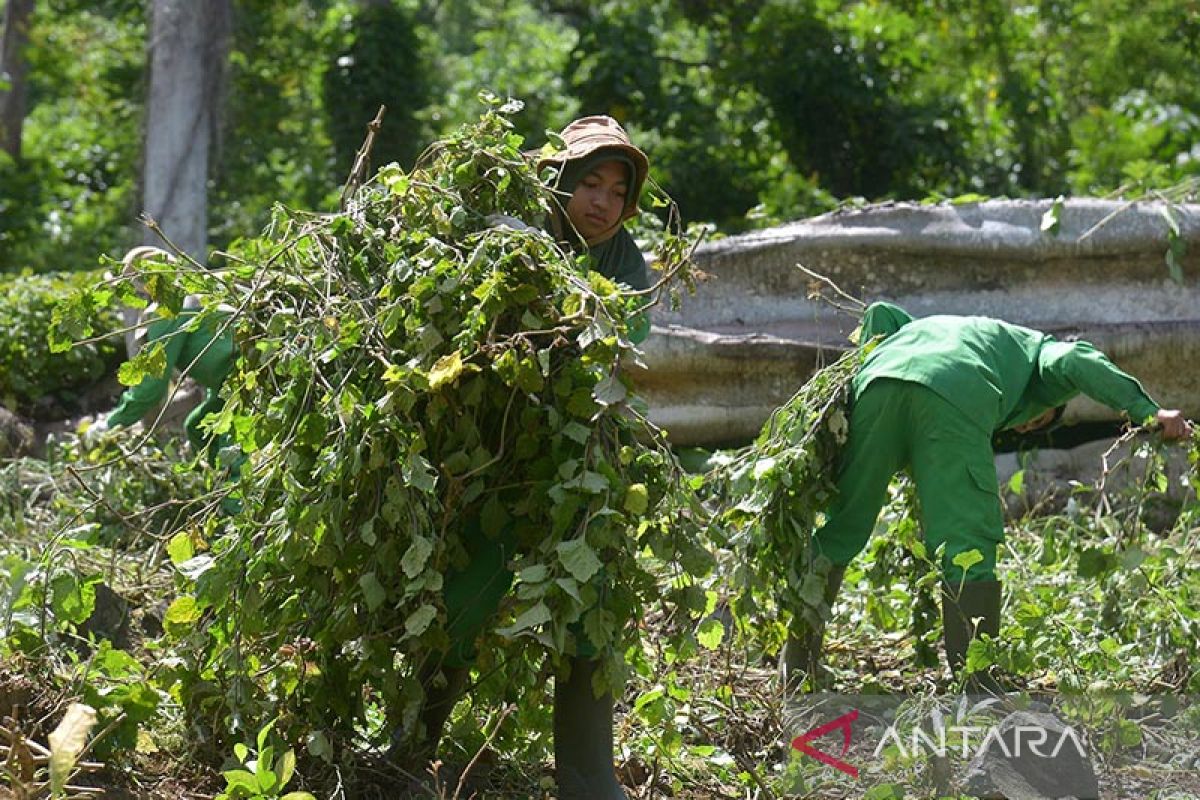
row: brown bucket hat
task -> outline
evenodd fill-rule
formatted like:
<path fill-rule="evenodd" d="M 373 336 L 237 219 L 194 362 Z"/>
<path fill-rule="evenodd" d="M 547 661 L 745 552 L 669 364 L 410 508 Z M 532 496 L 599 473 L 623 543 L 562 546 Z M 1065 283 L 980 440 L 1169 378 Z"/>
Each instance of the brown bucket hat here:
<path fill-rule="evenodd" d="M 634 145 L 626 132 L 615 119 L 604 115 L 582 117 L 572 122 L 561 131 L 560 135 L 564 143 L 564 149 L 548 155 L 539 154 L 537 169 L 539 174 L 543 168 L 553 165 L 562 167 L 569 163 L 585 159 L 598 164 L 606 160 L 603 156 L 609 154 L 632 165 L 633 183 L 628 194 L 629 199 L 622 216 L 622 222 L 638 214 L 637 202 L 648 176 L 649 164 L 646 154 Z"/>

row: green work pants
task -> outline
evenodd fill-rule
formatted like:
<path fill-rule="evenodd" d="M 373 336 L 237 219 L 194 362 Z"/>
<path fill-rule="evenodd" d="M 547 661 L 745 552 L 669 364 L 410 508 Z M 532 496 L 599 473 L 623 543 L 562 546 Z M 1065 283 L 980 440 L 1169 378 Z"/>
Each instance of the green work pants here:
<path fill-rule="evenodd" d="M 444 576 L 443 599 L 447 612 L 447 631 L 451 643 L 449 651 L 443 656 L 442 663 L 450 667 L 469 667 L 477 655 L 475 644 L 495 615 L 504 597 L 511 587 L 515 575 L 507 566 L 516 553 L 517 543 L 511 527 L 506 527 L 493 536 L 486 535 L 477 519 L 471 519 L 463 529 L 463 542 L 469 557 L 468 563 L 460 570 L 451 570 Z M 577 623 L 570 628 L 576 639 L 578 658 L 593 659 L 597 657 L 597 650 L 583 633 L 581 624 Z"/>
<path fill-rule="evenodd" d="M 976 549 L 984 559 L 968 568 L 965 581 L 993 581 L 997 547 L 1003 536 L 1003 520 L 990 437 L 952 404 L 922 384 L 893 379 L 876 379 L 854 400 L 847 442 L 839 468 L 838 493 L 825 523 L 815 536 L 818 551 L 837 565 L 845 566 L 865 547 L 887 495 L 888 483 L 899 470 L 909 469 L 917 490 L 926 546 L 931 554 L 944 543 L 942 569 L 946 581 L 954 586 L 964 579 L 963 572 L 952 560 L 961 553 Z"/>

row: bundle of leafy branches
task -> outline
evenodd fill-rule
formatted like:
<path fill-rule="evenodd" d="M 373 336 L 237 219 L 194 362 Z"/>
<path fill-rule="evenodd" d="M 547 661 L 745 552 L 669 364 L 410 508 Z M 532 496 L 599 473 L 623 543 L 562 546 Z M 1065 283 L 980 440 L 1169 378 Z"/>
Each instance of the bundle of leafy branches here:
<path fill-rule="evenodd" d="M 316 214 L 280 209 L 264 236 L 232 246 L 225 268 L 208 270 L 197 264 L 150 264 L 141 278 L 166 313 L 179 312 L 185 293 L 198 295 L 205 309 L 196 322 L 235 326 L 241 357 L 226 383 L 228 402 L 212 427 L 250 455 L 232 490 L 240 498 L 241 513 L 191 522 L 203 566 L 193 589 L 172 604 L 165 626 L 179 641 L 178 691 L 197 721 L 216 735 L 245 733 L 275 717 L 277 732 L 327 757 L 351 736 L 385 739 L 391 726 L 416 714 L 423 691 L 413 670 L 423 655 L 449 646 L 443 591 L 447 573 L 466 566 L 470 536 L 511 535 L 518 545 L 508 566 L 517 574 L 496 626 L 480 645 L 479 664 L 509 677 L 494 690 L 521 703 L 520 714 L 542 716 L 543 670 L 578 652 L 581 635 L 599 650 L 604 681 L 617 684 L 648 607 L 662 603 L 674 614 L 703 611 L 706 597 L 693 581 L 712 567 L 701 537 L 704 514 L 667 445 L 630 392 L 623 366 L 638 356 L 628 337 L 629 319 L 648 305 L 649 294 L 623 291 L 541 230 L 491 226 L 486 217 L 499 212 L 537 224 L 549 216 L 552 199 L 528 161 L 510 118 L 519 105 L 495 103 L 480 119 L 433 146 L 410 174 L 388 164 L 358 190 L 344 213 Z M 663 285 L 689 281 L 691 241 L 667 230 L 656 251 Z M 62 309 L 62 333 L 83 334 L 96 297 L 77 296 Z M 122 380 L 135 381 L 162 356 L 153 345 L 126 366 Z M 102 290 L 132 302 L 127 283 Z M 691 625 L 678 624 L 678 636 L 691 636 Z"/>
<path fill-rule="evenodd" d="M 778 644 L 784 631 L 780 623 L 797 614 L 811 625 L 828 616 L 823 597 L 828 561 L 815 556 L 810 540 L 835 494 L 838 458 L 847 436 L 850 385 L 871 344 L 849 350 L 833 363 L 816 371 L 788 401 L 774 411 L 753 443 L 725 457 L 708 477 L 714 492 L 722 501 L 723 543 L 732 555 L 735 614 L 744 627 Z"/>

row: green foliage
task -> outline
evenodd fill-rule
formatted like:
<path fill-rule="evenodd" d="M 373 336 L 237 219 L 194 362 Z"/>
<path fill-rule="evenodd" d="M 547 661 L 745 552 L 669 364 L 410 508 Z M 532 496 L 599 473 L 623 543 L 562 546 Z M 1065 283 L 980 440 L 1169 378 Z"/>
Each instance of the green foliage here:
<path fill-rule="evenodd" d="M 549 194 L 532 172 L 508 117 L 519 106 L 509 103 L 435 145 L 432 159 L 410 174 L 393 165 L 383 169 L 344 214 L 321 216 L 281 211 L 266 238 L 239 243 L 222 273 L 183 267 L 175 283 L 201 295 L 203 306 L 234 305 L 242 358 L 227 382 L 230 398 L 213 428 L 233 434 L 252 461 L 237 487 L 245 508 L 210 541 L 212 556 L 194 587 L 194 604 L 173 604 L 168 621 L 187 658 L 179 690 L 192 713 L 220 723 L 218 733 L 282 713 L 288 739 L 322 731 L 339 741 L 381 707 L 392 726 L 411 718 L 421 694 L 410 657 L 448 647 L 443 591 L 446 573 L 465 566 L 470 535 L 512 536 L 518 549 L 509 565 L 519 581 L 481 655 L 504 643 L 507 675 L 531 681 L 545 653 L 558 660 L 579 650 L 582 635 L 599 651 L 608 681 L 619 680 L 621 654 L 635 643 L 646 606 L 666 602 L 686 612 L 692 603 L 691 578 L 707 572 L 712 561 L 699 539 L 701 508 L 682 482 L 675 460 L 637 410 L 620 362 L 633 354 L 626 322 L 647 300 L 618 290 L 540 231 L 489 227 L 484 217 L 497 211 L 535 222 L 549 213 Z M 687 241 L 667 232 L 658 263 L 686 278 Z"/>
<path fill-rule="evenodd" d="M 425 51 L 433 58 L 431 102 L 419 115 L 433 131 L 447 131 L 470 121 L 474 117 L 475 99 L 481 86 L 493 88 L 497 93 L 522 100 L 526 104 L 523 113 L 513 121 L 516 132 L 533 144 L 541 143 L 546 130 L 560 128 L 581 113 L 596 113 L 582 108 L 570 88 L 571 77 L 567 64 L 578 34 L 569 23 L 570 14 L 548 13 L 541 2 L 519 3 L 498 3 L 491 0 L 463 0 L 425 8 Z"/>
<path fill-rule="evenodd" d="M 40 6 L 33 17 L 26 54 L 29 60 L 29 108 L 24 129 L 21 163 L 15 163 L 0 154 L 0 272 L 85 270 L 95 268 L 97 252 L 119 250 L 129 243 L 134 207 L 136 164 L 139 142 L 141 70 L 144 62 L 144 30 L 140 15 L 117 9 L 75 9 L 57 14 Z"/>
<path fill-rule="evenodd" d="M 770 631 L 769 623 L 778 602 L 787 617 L 794 617 L 805 625 L 816 626 L 830 615 L 823 596 L 829 562 L 813 555 L 810 539 L 836 491 L 836 460 L 847 435 L 850 383 L 863 357 L 863 349 L 853 349 L 834 363 L 816 372 L 787 402 L 773 413 L 753 445 L 737 453 L 714 473 L 717 495 L 727 499 L 728 506 L 721 517 L 730 530 L 727 546 L 735 553 L 733 583 L 739 590 L 732 603 L 742 626 Z"/>
<path fill-rule="evenodd" d="M 29 458 L 0 463 L 0 528 L 18 541 L 49 531 L 89 545 L 117 545 L 135 549 L 150 547 L 155 538 L 178 530 L 189 514 L 204 507 L 211 476 L 179 463 L 185 459 L 179 444 L 169 439 L 145 441 L 137 430 L 116 429 L 90 447 L 70 433 L 49 441 L 45 460 Z M 138 441 L 142 448 L 128 453 L 121 448 Z"/>
<path fill-rule="evenodd" d="M 224 770 L 222 774 L 226 781 L 226 790 L 216 796 L 218 800 L 316 800 L 312 794 L 302 791 L 283 792 L 295 773 L 296 757 L 292 749 L 284 750 L 276 760 L 275 754 L 279 748 L 278 737 L 273 736 L 274 721 L 259 731 L 256 739 L 257 749 L 253 750 L 244 743 L 235 744 L 233 750 L 238 763 L 238 768 Z"/>
<path fill-rule="evenodd" d="M 961 105 L 951 98 L 918 99 L 911 86 L 919 73 L 907 54 L 895 53 L 902 41 L 878 36 L 886 28 L 877 23 L 870 37 L 843 28 L 844 22 L 819 15 L 816 9 L 792 2 L 767 2 L 744 31 L 731 35 L 727 47 L 737 47 L 752 56 L 730 63 L 731 78 L 752 85 L 768 104 L 782 144 L 795 170 L 818 175 L 822 186 L 837 196 L 918 196 L 955 181 L 965 166 L 961 146 L 966 115 Z M 876 21 L 893 28 L 894 17 Z"/>
<path fill-rule="evenodd" d="M 714 223 L 728 232 L 825 212 L 855 198 L 1099 195 L 1167 188 L 1196 178 L 1200 59 L 1196 11 L 1173 0 L 1021 3 L 997 0 L 969 4 L 904 0 L 840 3 L 829 0 L 759 0 L 734 4 L 695 0 L 612 0 L 586 4 L 520 0 L 460 0 L 456 3 L 253 0 L 236 4 L 226 92 L 212 167 L 209 238 L 218 249 L 268 223 L 273 203 L 328 210 L 379 103 L 389 106 L 374 161 L 410 164 L 421 144 L 467 121 L 480 85 L 528 103 L 515 129 L 533 143 L 579 114 L 608 113 L 620 119 L 652 157 L 659 182 L 679 201 L 686 220 Z M 120 1 L 40 3 L 31 34 L 30 104 L 21 164 L 0 155 L 0 271 L 89 268 L 97 250 L 114 252 L 134 243 L 146 28 L 145 5 Z"/>
<path fill-rule="evenodd" d="M 6 663 L 22 659 L 33 672 L 45 672 L 47 686 L 96 708 L 104 736 L 95 743 L 94 753 L 101 758 L 132 750 L 150 723 L 158 723 L 164 692 L 154 679 L 153 666 L 107 639 L 97 639 L 89 624 L 97 610 L 98 589 L 125 575 L 141 571 L 136 559 L 155 547 L 158 535 L 176 528 L 203 495 L 203 474 L 178 469 L 178 453 L 152 446 L 127 455 L 121 453 L 114 438 L 91 450 L 70 435 L 50 446 L 49 460 L 25 459 L 0 463 L 0 530 L 6 532 L 0 550 L 0 656 Z"/>
<path fill-rule="evenodd" d="M 334 58 L 330 17 L 344 4 L 337 3 L 326 13 L 323 3 L 283 3 L 272 0 L 237 1 L 232 19 L 227 91 L 222 110 L 219 146 L 213 155 L 209 223 L 209 240 L 218 247 L 262 228 L 276 203 L 305 208 L 333 208 L 336 203 L 336 189 L 351 168 L 351 161 L 338 162 L 323 112 L 322 75 Z M 367 119 L 357 120 L 359 142 L 373 113 Z"/>
<path fill-rule="evenodd" d="M 48 340 L 55 308 L 60 300 L 70 293 L 93 285 L 101 279 L 100 271 L 76 273 L 24 274 L 0 280 L 0 404 L 18 413 L 49 418 L 60 418 L 77 409 L 79 394 L 115 368 L 121 357 L 119 343 L 111 339 L 79 345 L 62 352 L 53 352 Z M 95 316 L 95 324 L 101 335 L 120 329 L 121 323 L 118 313 L 106 312 Z"/>

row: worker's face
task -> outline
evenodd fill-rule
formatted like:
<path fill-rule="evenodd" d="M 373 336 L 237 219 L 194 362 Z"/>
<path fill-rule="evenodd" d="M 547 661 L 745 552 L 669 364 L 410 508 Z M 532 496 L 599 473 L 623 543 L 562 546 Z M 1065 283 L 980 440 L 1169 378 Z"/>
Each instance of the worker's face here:
<path fill-rule="evenodd" d="M 569 220 L 588 245 L 596 245 L 612 237 L 619 228 L 629 190 L 627 168 L 620 161 L 604 161 L 581 178 L 570 198 L 566 209 Z"/>
<path fill-rule="evenodd" d="M 1055 419 L 1056 409 L 1051 408 L 1024 423 L 1014 426 L 1013 430 L 1019 433 L 1029 433 L 1040 429 L 1050 424 Z"/>

